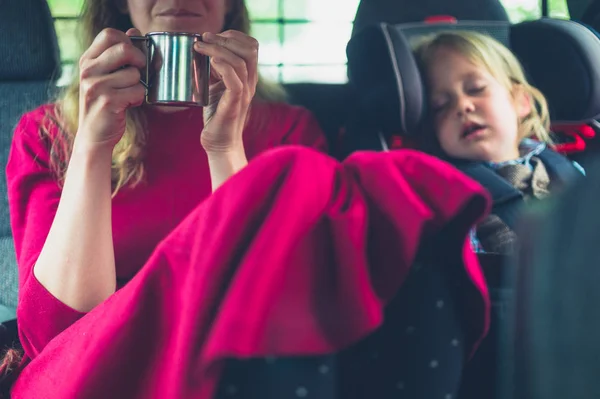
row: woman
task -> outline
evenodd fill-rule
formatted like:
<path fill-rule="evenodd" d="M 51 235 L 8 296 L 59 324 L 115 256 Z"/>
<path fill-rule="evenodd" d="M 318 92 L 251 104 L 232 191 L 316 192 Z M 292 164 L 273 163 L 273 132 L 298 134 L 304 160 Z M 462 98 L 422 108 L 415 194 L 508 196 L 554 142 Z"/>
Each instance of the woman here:
<path fill-rule="evenodd" d="M 24 116 L 17 129 L 7 171 L 13 227 L 21 274 L 21 303 L 19 314 L 22 341 L 27 355 L 34 357 L 60 331 L 115 292 L 118 282 L 122 285 L 137 272 L 159 242 L 200 202 L 227 179 L 246 165 L 247 159 L 266 149 L 280 144 L 297 143 L 324 149 L 324 139 L 314 120 L 306 110 L 266 101 L 281 92 L 259 81 L 257 66 L 258 43 L 248 35 L 248 14 L 243 1 L 208 0 L 180 2 L 178 8 L 172 8 L 169 2 L 132 0 L 119 4 L 109 1 L 87 2 L 82 17 L 86 49 L 81 58 L 79 77 L 56 104 L 43 107 Z M 201 109 L 179 109 L 143 106 L 144 88 L 139 82 L 139 69 L 145 65 L 144 55 L 131 42 L 128 36 L 144 34 L 152 31 L 181 31 L 203 33 L 204 41 L 194 49 L 211 57 L 211 66 L 219 80 L 210 87 L 212 102 L 204 116 Z M 39 318 L 29 307 L 29 299 L 41 297 L 48 317 Z"/>
<path fill-rule="evenodd" d="M 243 0 L 213 0 L 173 2 L 136 0 L 86 1 L 81 17 L 83 49 L 77 77 L 55 104 L 45 105 L 25 115 L 17 127 L 7 169 L 12 222 L 20 272 L 20 304 L 18 312 L 20 335 L 26 358 L 35 358 L 52 338 L 111 295 L 140 269 L 160 241 L 198 204 L 260 152 L 282 144 L 303 144 L 325 151 L 325 138 L 309 111 L 281 103 L 284 97 L 283 89 L 260 79 L 257 66 L 258 42 L 250 36 L 248 12 Z M 194 48 L 197 52 L 211 57 L 212 81 L 210 88 L 210 105 L 204 109 L 143 106 L 144 93 L 139 70 L 145 66 L 145 56 L 128 37 L 154 31 L 189 32 L 203 34 L 203 41 Z"/>

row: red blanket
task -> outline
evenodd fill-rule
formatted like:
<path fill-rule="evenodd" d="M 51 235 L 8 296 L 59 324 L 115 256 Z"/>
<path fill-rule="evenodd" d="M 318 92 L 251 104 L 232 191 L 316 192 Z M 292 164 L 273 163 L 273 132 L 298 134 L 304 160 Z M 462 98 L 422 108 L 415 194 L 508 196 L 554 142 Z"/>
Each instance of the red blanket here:
<path fill-rule="evenodd" d="M 238 357 L 327 354 L 343 348 L 374 331 L 382 322 L 382 308 L 399 290 L 422 242 L 433 239 L 443 244 L 447 262 L 462 262 L 473 284 L 470 295 L 465 296 L 464 310 L 470 312 L 472 349 L 487 330 L 489 306 L 486 288 L 477 260 L 468 248 L 467 231 L 486 211 L 487 197 L 481 187 L 441 161 L 416 152 L 357 153 L 342 164 L 310 149 L 290 147 L 277 149 L 260 156 L 193 211 L 158 247 L 149 261 L 130 283 L 50 342 L 40 355 L 24 368 L 12 389 L 13 398 L 145 398 L 208 399 L 213 395 L 225 358 Z"/>

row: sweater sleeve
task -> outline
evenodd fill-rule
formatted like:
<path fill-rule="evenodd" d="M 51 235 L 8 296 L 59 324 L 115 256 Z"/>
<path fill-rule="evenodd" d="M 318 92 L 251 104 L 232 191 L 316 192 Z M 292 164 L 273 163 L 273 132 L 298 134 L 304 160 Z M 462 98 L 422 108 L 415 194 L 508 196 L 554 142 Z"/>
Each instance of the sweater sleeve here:
<path fill-rule="evenodd" d="M 39 354 L 49 341 L 84 315 L 62 303 L 43 287 L 33 274 L 33 268 L 43 247 L 55 215 L 61 194 L 61 190 L 50 168 L 50 154 L 48 141 L 40 136 L 40 128 L 51 108 L 46 105 L 24 115 L 16 127 L 9 155 L 6 171 L 11 222 L 19 271 L 19 298 L 17 311 L 20 339 L 27 356 L 32 359 Z M 56 125 L 49 125 L 49 136 L 56 134 Z"/>

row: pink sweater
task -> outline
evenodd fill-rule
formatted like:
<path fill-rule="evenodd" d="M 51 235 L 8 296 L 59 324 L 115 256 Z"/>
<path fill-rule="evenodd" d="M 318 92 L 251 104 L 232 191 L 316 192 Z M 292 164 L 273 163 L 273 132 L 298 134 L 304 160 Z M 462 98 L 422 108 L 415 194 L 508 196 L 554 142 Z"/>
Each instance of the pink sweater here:
<path fill-rule="evenodd" d="M 112 217 L 117 274 L 120 287 L 128 282 L 144 264 L 156 247 L 197 205 L 211 194 L 211 184 L 206 154 L 201 147 L 199 137 L 203 127 L 202 109 L 191 109 L 171 114 L 148 113 L 149 132 L 145 165 L 146 181 L 135 187 L 122 190 L 113 200 Z M 46 105 L 24 115 L 16 129 L 7 167 L 8 194 L 19 272 L 19 295 L 18 316 L 21 341 L 27 357 L 32 359 L 40 353 L 50 340 L 84 315 L 55 299 L 37 280 L 31 271 L 41 251 L 53 220 L 62 192 L 50 169 L 48 141 L 40 138 L 39 129 L 47 113 L 53 112 L 53 105 Z M 244 134 L 246 153 L 249 160 L 267 149 L 286 144 L 301 144 L 322 150 L 326 148 L 325 138 L 314 117 L 305 109 L 283 104 L 260 104 L 253 107 L 251 119 Z M 50 125 L 50 136 L 57 133 L 56 126 Z"/>

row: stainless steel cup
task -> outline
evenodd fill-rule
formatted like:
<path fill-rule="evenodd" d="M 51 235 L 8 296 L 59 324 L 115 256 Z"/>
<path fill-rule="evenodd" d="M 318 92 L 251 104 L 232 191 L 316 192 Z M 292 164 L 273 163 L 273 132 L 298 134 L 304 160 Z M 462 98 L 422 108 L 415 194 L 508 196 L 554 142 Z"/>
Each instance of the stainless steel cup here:
<path fill-rule="evenodd" d="M 210 66 L 209 57 L 197 53 L 193 47 L 195 43 L 202 40 L 200 34 L 167 32 L 153 32 L 142 36 L 130 37 L 134 44 L 140 43 L 144 45 L 140 47 L 145 53 L 147 58 L 146 71 L 142 75 L 141 83 L 146 87 L 146 102 L 149 104 L 179 106 L 206 106 L 208 102 L 208 91 L 210 72 Z"/>

